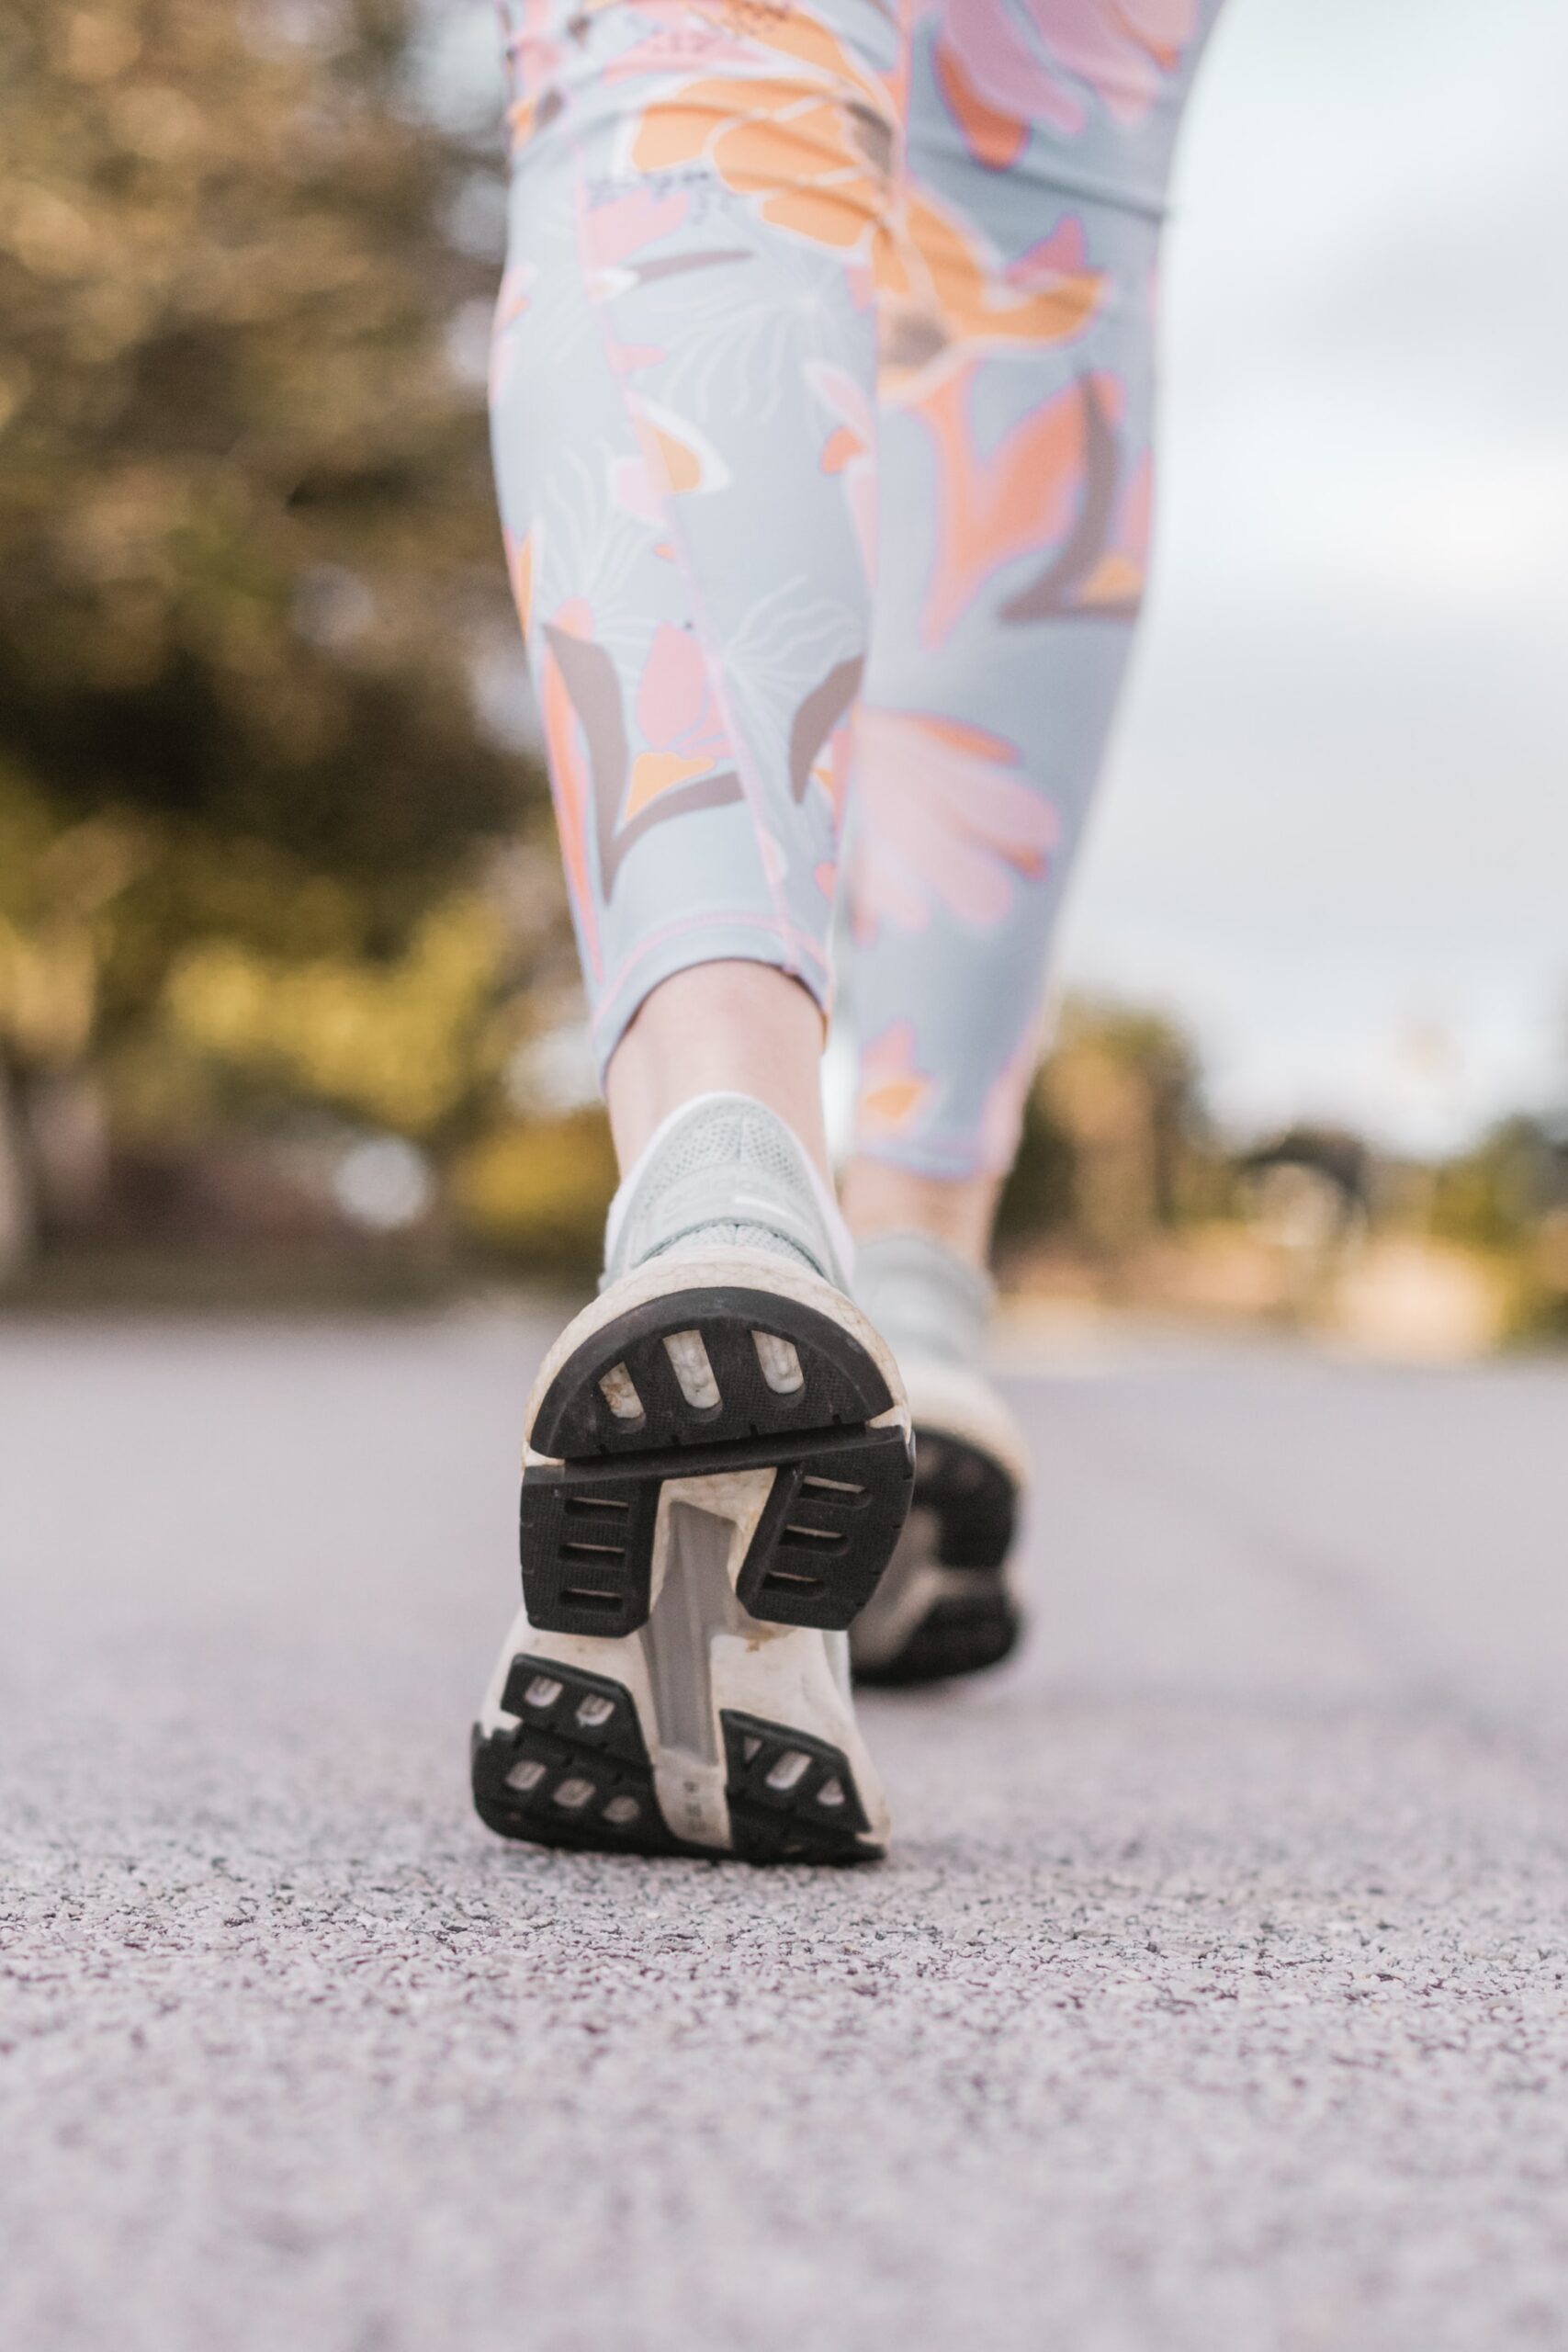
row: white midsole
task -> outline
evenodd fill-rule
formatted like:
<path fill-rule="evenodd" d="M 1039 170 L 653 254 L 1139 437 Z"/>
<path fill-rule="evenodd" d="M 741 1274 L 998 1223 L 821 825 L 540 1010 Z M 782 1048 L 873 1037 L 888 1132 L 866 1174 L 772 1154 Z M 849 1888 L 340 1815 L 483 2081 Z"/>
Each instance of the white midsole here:
<path fill-rule="evenodd" d="M 721 1852 L 731 1849 L 722 1711 L 740 1712 L 827 1742 L 844 1754 L 870 1827 L 862 1841 L 868 1849 L 886 1847 L 889 1826 L 885 1793 L 855 1722 L 843 1664 L 844 1636 L 752 1619 L 734 1595 L 733 1580 L 774 1472 L 770 1470 L 668 1482 L 660 1510 L 657 1600 L 647 1625 L 630 1635 L 610 1639 L 536 1630 L 520 1609 L 506 1637 L 483 1702 L 479 1729 L 487 1734 L 514 1727 L 518 1720 L 500 1703 L 513 1659 L 520 1653 L 550 1660 L 617 1681 L 631 1696 L 643 1731 L 661 1812 L 671 1833 L 685 1842 Z"/>

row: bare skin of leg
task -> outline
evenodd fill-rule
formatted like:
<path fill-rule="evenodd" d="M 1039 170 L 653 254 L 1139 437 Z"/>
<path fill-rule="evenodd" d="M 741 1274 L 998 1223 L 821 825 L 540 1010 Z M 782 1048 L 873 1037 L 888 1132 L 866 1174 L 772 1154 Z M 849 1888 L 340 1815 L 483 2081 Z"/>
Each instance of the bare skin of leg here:
<path fill-rule="evenodd" d="M 917 1230 L 931 1236 L 982 1270 L 987 1265 L 991 1230 L 1001 1186 L 999 1178 L 988 1175 L 959 1180 L 931 1179 L 874 1159 L 858 1156 L 851 1161 L 840 1191 L 846 1222 L 858 1239 L 890 1230 Z"/>
<path fill-rule="evenodd" d="M 705 1091 L 731 1091 L 749 1094 L 769 1106 L 792 1128 L 830 1185 L 831 1180 L 823 1117 L 820 1076 L 824 1025 L 821 1011 L 803 985 L 769 965 L 736 960 L 702 964 L 676 973 L 649 993 L 624 1035 L 608 1065 L 605 1090 L 615 1148 L 624 1175 L 664 1117 L 686 1101 Z"/>
<path fill-rule="evenodd" d="M 696 965 L 672 976 L 649 994 L 608 1064 L 606 1093 L 614 1141 L 622 1173 L 631 1166 L 663 1118 L 685 1101 L 705 1091 L 733 1091 L 750 1094 L 778 1114 L 803 1142 L 826 1180 L 831 1182 L 819 1084 L 824 1022 L 818 1005 L 802 985 L 770 966 L 736 960 Z M 926 1178 L 874 1159 L 856 1158 L 846 1172 L 841 1196 L 846 1220 L 858 1238 L 897 1228 L 926 1231 L 976 1265 L 985 1265 L 1000 1183 L 992 1176 L 954 1181 Z"/>

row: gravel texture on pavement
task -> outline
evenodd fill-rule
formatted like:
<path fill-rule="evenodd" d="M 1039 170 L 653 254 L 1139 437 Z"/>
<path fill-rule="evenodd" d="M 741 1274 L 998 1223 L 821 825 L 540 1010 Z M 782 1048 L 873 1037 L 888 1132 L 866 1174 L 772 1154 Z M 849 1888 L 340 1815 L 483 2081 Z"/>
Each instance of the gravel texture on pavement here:
<path fill-rule="evenodd" d="M 895 1808 L 894 1859 L 858 1873 L 556 1856 L 491 1839 L 467 1806 L 466 1729 L 514 1591 L 514 1474 L 521 1401 L 549 1325 L 500 1310 L 344 1325 L 15 1321 L 0 1329 L 0 2343 L 22 2352 L 1475 2352 L 1568 2344 L 1567 1366 L 1386 1370 L 1282 1350 L 1126 1339 L 1060 1347 L 1012 1383 L 1041 1465 L 1029 1539 L 1035 1632 L 1021 1661 L 967 1687 L 862 1702 Z"/>

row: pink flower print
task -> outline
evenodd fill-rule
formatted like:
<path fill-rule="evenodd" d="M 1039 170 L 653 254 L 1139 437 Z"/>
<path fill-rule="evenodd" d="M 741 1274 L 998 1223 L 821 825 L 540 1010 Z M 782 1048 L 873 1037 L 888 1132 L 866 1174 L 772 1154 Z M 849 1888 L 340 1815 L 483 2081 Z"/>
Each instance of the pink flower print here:
<path fill-rule="evenodd" d="M 663 510 L 661 494 L 651 480 L 647 463 L 640 455 L 611 459 L 607 476 L 610 494 L 616 504 L 640 521 L 655 526 L 662 520 Z"/>
<path fill-rule="evenodd" d="M 634 761 L 622 820 L 627 821 L 660 796 L 708 773 L 729 759 L 729 747 L 703 656 L 694 633 L 668 622 L 658 627 L 642 674 L 636 705 L 638 729 L 648 747 Z"/>
<path fill-rule="evenodd" d="M 1090 86 L 1115 121 L 1127 126 L 1144 119 L 1156 104 L 1163 83 L 1177 70 L 1183 51 L 1199 30 L 1199 0 L 1032 0 L 1032 15 L 1041 40 L 1068 74 Z"/>
<path fill-rule="evenodd" d="M 938 716 L 862 707 L 856 730 L 856 788 L 861 799 L 849 874 L 850 902 L 857 938 L 869 938 L 883 921 L 908 933 L 924 931 L 937 908 L 978 929 L 993 929 L 1010 915 L 1020 883 L 1043 877 L 1060 834 L 1060 820 L 1054 804 L 1020 773 L 1018 749 L 998 735 Z"/>
<path fill-rule="evenodd" d="M 1017 14 L 1006 0 L 944 0 L 934 62 L 945 102 L 976 159 L 998 170 L 1013 163 L 1032 128 L 1076 135 L 1087 121 L 1086 87 L 1119 124 L 1132 125 L 1146 118 L 1198 28 L 1199 0 L 1032 0 Z"/>
<path fill-rule="evenodd" d="M 1083 220 L 1076 214 L 1065 214 L 1049 235 L 1030 247 L 1002 271 L 1006 281 L 1021 291 L 1033 292 L 1088 276 L 1089 261 Z"/>
<path fill-rule="evenodd" d="M 649 245 L 671 234 L 684 224 L 689 209 L 689 194 L 681 188 L 663 193 L 641 186 L 588 208 L 585 218 L 585 243 L 598 277 L 592 287 L 597 296 L 636 283 L 636 271 L 623 266 Z"/>

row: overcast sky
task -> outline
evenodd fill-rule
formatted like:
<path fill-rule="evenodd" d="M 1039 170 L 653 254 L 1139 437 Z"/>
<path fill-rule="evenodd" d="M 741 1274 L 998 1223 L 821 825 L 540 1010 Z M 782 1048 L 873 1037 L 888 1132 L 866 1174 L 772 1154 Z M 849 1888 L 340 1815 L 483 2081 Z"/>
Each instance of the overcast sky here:
<path fill-rule="evenodd" d="M 1198 1033 L 1220 1113 L 1246 1131 L 1299 1115 L 1341 1118 L 1405 1146 L 1445 1148 L 1507 1107 L 1568 1102 L 1568 0 L 1228 0 L 1192 105 L 1178 167 L 1165 289 L 1164 464 L 1153 600 L 1108 780 L 1067 920 L 1066 980 L 1170 1006 Z M 486 0 L 442 10 L 453 74 L 492 104 L 493 17 Z"/>
<path fill-rule="evenodd" d="M 1068 980 L 1165 1000 L 1198 1027 L 1221 1111 L 1247 1126 L 1299 1114 L 1340 1116 L 1404 1143 L 1442 1145 L 1504 1106 L 1568 1095 L 1568 5 L 1544 0 L 1231 0 L 1199 85 L 1179 159 L 1166 278 L 1164 482 L 1154 600 L 1104 797 L 1068 922 Z"/>

